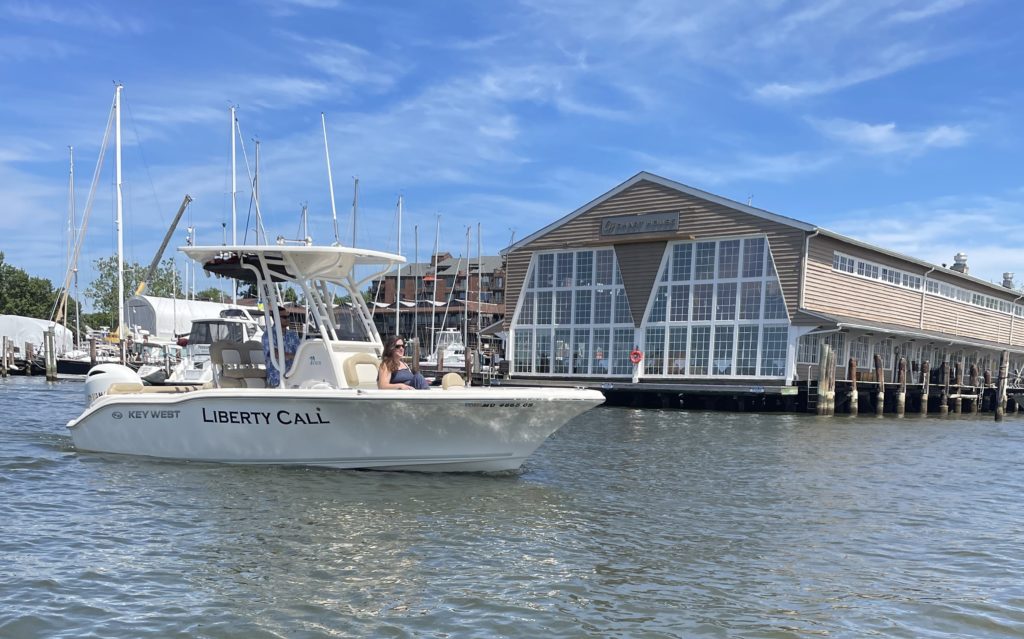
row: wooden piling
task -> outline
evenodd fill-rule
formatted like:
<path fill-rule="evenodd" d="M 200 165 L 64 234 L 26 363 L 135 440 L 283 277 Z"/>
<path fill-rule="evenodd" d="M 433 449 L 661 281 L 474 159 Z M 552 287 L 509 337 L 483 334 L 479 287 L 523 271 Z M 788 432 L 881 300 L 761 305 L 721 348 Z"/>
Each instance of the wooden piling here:
<path fill-rule="evenodd" d="M 907 365 L 905 357 L 901 357 L 898 364 L 897 375 L 897 382 L 898 386 L 896 410 L 898 417 L 903 417 L 905 413 L 906 395 L 906 387 Z"/>
<path fill-rule="evenodd" d="M 962 413 L 962 396 L 963 392 L 962 377 L 962 373 L 959 362 L 953 368 L 953 384 L 956 388 L 955 397 L 953 403 L 953 412 L 958 415 Z"/>
<path fill-rule="evenodd" d="M 975 415 L 979 412 L 981 401 L 981 391 L 978 387 L 978 369 L 976 364 L 970 364 L 968 381 L 972 394 L 974 394 L 974 399 L 970 401 L 970 412 Z"/>
<path fill-rule="evenodd" d="M 939 375 L 939 415 L 947 415 L 949 410 L 948 401 L 949 395 L 950 375 L 949 364 L 947 361 L 943 361 L 940 366 Z"/>
<path fill-rule="evenodd" d="M 414 374 L 420 372 L 420 345 L 418 336 L 411 339 L 412 367 Z"/>
<path fill-rule="evenodd" d="M 97 359 L 97 353 L 96 338 L 93 336 L 89 336 L 89 343 L 90 365 L 95 367 Z"/>
<path fill-rule="evenodd" d="M 828 407 L 828 415 L 836 415 L 836 351 L 829 348 L 828 353 L 828 358 L 825 364 L 828 368 L 828 386 L 825 392 L 825 401 Z"/>
<path fill-rule="evenodd" d="M 1006 401 L 1006 392 L 1009 370 L 1009 353 L 1005 349 L 1001 354 L 997 391 L 995 401 L 995 421 L 1002 421 L 1005 413 Z"/>
<path fill-rule="evenodd" d="M 930 362 L 926 360 L 922 362 L 921 369 L 922 373 L 921 377 L 922 381 L 922 388 L 920 414 L 925 417 L 928 413 L 930 378 Z"/>
<path fill-rule="evenodd" d="M 470 386 L 472 381 L 472 366 L 473 350 L 468 348 L 464 350 L 465 386 Z"/>
<path fill-rule="evenodd" d="M 859 412 L 859 395 L 857 387 L 857 359 L 851 358 L 848 362 L 848 377 L 850 381 L 849 400 L 849 413 L 854 416 L 857 416 Z"/>
<path fill-rule="evenodd" d="M 10 364 L 8 360 L 8 337 L 4 336 L 2 338 L 2 351 L 0 351 L 0 377 L 7 377 L 9 373 Z"/>
<path fill-rule="evenodd" d="M 818 398 L 816 408 L 816 414 L 822 416 L 831 414 L 829 411 L 829 367 L 832 353 L 830 345 L 826 343 L 821 343 L 819 351 L 818 392 Z"/>
<path fill-rule="evenodd" d="M 50 328 L 46 334 L 45 369 L 45 373 L 47 381 L 57 381 L 56 358 L 56 349 L 55 328 Z"/>
<path fill-rule="evenodd" d="M 26 341 L 24 345 L 25 363 L 25 376 L 32 376 L 32 363 L 35 357 L 34 345 Z M 46 333 L 44 331 L 44 350 L 45 348 Z"/>
<path fill-rule="evenodd" d="M 876 406 L 876 415 L 881 417 L 884 413 L 885 383 L 884 370 L 882 366 L 882 360 L 880 355 L 874 354 L 874 366 L 877 385 Z"/>

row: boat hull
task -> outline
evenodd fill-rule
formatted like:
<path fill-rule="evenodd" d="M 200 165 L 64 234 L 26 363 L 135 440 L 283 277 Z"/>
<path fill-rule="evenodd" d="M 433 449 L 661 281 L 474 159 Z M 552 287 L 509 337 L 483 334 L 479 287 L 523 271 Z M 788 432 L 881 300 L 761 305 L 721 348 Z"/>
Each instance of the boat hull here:
<path fill-rule="evenodd" d="M 81 451 L 139 455 L 166 459 L 239 464 L 267 464 L 448 472 L 514 470 L 550 435 L 574 417 L 604 402 L 600 392 L 574 389 L 472 389 L 404 391 L 350 390 L 291 390 L 209 389 L 178 393 L 107 395 L 96 401 L 82 416 L 68 424 L 75 446 Z"/>

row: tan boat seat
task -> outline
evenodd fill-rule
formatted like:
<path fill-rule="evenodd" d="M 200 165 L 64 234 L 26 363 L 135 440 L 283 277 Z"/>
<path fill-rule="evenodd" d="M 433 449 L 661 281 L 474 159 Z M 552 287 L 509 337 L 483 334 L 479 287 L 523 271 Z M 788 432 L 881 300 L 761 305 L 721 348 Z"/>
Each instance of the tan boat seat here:
<path fill-rule="evenodd" d="M 441 381 L 442 389 L 446 390 L 450 388 L 465 388 L 465 381 L 462 376 L 454 372 L 449 372 L 442 377 L 442 383 Z"/>
<path fill-rule="evenodd" d="M 356 353 L 345 359 L 343 365 L 343 370 L 346 382 L 350 388 L 376 388 L 380 362 L 375 356 L 368 353 Z"/>

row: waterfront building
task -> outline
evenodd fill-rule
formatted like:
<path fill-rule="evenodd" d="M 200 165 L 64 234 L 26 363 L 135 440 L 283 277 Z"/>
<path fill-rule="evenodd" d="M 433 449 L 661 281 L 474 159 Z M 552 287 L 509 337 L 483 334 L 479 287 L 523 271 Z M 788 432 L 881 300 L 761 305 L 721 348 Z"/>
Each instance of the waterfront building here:
<path fill-rule="evenodd" d="M 848 379 L 847 361 L 854 357 L 861 379 L 875 379 L 877 354 L 886 381 L 894 381 L 899 358 L 906 358 L 908 382 L 920 381 L 921 363 L 929 361 L 933 372 L 944 362 L 954 371 L 996 374 L 1002 350 L 1011 352 L 1011 375 L 1024 368 L 1024 292 L 1012 289 L 1012 273 L 1005 274 L 1003 286 L 972 277 L 962 253 L 949 268 L 843 236 L 814 225 L 717 196 L 643 171 L 618 186 L 506 249 L 507 289 L 510 377 L 597 382 L 727 386 L 740 390 L 763 389 L 781 394 L 817 377 L 821 342 L 829 343 L 836 355 L 837 378 Z"/>

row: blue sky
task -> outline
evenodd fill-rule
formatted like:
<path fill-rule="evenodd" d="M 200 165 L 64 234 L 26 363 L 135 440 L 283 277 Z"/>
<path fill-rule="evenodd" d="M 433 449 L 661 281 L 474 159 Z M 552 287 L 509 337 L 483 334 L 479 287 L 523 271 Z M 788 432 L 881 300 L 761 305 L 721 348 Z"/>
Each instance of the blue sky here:
<path fill-rule="evenodd" d="M 337 0 L 222 2 L 61 2 L 0 0 L 0 248 L 11 263 L 58 282 L 64 276 L 69 144 L 75 146 L 78 211 L 80 218 L 117 80 L 125 85 L 123 112 L 126 258 L 147 264 L 185 192 L 196 198 L 173 243 L 184 244 L 184 225 L 195 224 L 199 243 L 221 243 L 222 223 L 230 221 L 230 106 L 235 104 L 251 164 L 256 137 L 260 143 L 261 203 L 269 235 L 298 236 L 301 205 L 309 203 L 311 235 L 318 244 L 333 241 L 320 115 L 326 112 L 340 228 L 349 239 L 353 176 L 360 177 L 359 245 L 395 250 L 395 202 L 405 195 L 404 252 L 413 259 L 413 226 L 418 224 L 420 259 L 432 249 L 435 215 L 441 215 L 442 250 L 465 252 L 465 228 L 481 222 L 485 254 L 532 233 L 643 170 L 937 263 L 950 262 L 958 249 L 968 253 L 972 274 L 998 282 L 1004 270 L 1024 275 L 1019 239 L 1024 236 L 1024 181 L 1021 119 L 1024 4 L 1013 0 L 647 0 L 524 0 L 517 2 L 360 2 Z M 112 152 L 104 169 L 81 262 L 83 283 L 89 281 L 91 260 L 113 253 Z M 240 148 L 239 227 L 249 214 L 249 196 Z"/>

